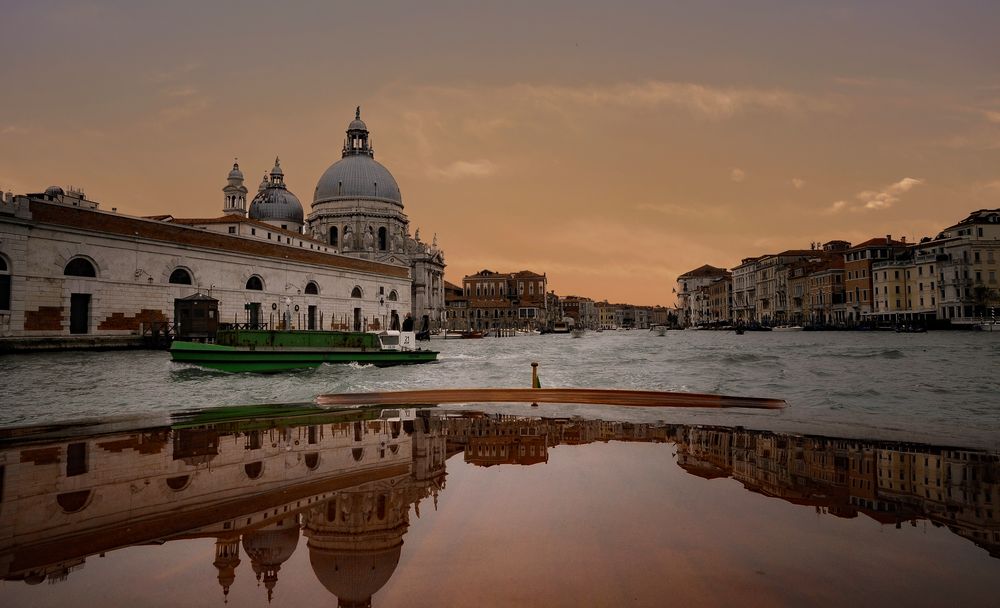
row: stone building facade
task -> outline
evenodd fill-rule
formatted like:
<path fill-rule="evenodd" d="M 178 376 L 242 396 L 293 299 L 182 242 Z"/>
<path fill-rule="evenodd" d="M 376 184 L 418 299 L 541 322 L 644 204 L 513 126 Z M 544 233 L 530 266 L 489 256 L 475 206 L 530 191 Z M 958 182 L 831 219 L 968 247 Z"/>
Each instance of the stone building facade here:
<path fill-rule="evenodd" d="M 10 197 L 0 207 L 0 254 L 9 284 L 6 302 L 0 302 L 0 337 L 97 337 L 135 334 L 144 326 L 173 319 L 173 300 L 200 291 L 219 300 L 219 321 L 321 328 L 371 328 L 385 325 L 394 313 L 398 315 L 410 310 L 411 284 L 408 268 L 404 264 L 351 258 L 331 252 L 324 243 L 239 215 L 197 226 L 168 216 L 140 218 L 104 211 L 80 193 L 66 193 L 57 187 L 44 194 Z"/>
<path fill-rule="evenodd" d="M 390 172 L 376 160 L 359 109 L 349 127 L 340 159 L 320 177 L 308 218 L 299 200 L 286 183 L 284 170 L 277 158 L 248 205 L 249 191 L 238 163 L 234 163 L 223 189 L 222 217 L 178 218 L 168 214 L 137 218 L 102 210 L 82 193 L 51 187 L 43 193 L 4 197 L 0 204 L 0 337 L 110 336 L 135 334 L 142 327 L 173 320 L 173 300 L 200 291 L 219 300 L 220 321 L 308 329 L 374 329 L 397 326 L 407 313 L 435 329 L 444 317 L 444 257 L 435 236 L 429 244 L 421 240 L 418 229 L 411 238 L 398 187 Z"/>
<path fill-rule="evenodd" d="M 489 270 L 484 270 L 463 278 L 462 294 L 465 305 L 464 310 L 455 309 L 458 316 L 450 320 L 451 328 L 480 330 L 499 329 L 538 329 L 546 326 L 548 322 L 549 304 L 547 296 L 547 275 L 526 270 L 513 273 L 500 273 Z"/>

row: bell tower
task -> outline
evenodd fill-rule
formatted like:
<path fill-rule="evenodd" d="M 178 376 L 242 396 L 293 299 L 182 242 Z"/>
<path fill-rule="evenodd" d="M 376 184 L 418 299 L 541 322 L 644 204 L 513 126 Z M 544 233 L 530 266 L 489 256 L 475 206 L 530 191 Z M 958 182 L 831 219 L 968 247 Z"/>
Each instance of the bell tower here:
<path fill-rule="evenodd" d="M 244 184 L 244 176 L 239 167 L 238 162 L 234 161 L 233 167 L 228 176 L 228 183 L 223 189 L 225 200 L 223 211 L 224 215 L 237 215 L 243 217 L 247 217 L 247 205 L 246 200 L 248 190 Z"/>

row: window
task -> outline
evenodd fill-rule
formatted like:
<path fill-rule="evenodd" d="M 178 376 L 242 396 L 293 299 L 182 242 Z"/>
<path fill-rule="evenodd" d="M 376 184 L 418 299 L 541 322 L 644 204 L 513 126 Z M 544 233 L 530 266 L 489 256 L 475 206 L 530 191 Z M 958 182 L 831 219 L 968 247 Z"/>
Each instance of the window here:
<path fill-rule="evenodd" d="M 305 294 L 310 295 L 318 295 L 318 286 L 316 282 L 311 281 L 306 284 L 305 290 Z"/>
<path fill-rule="evenodd" d="M 389 292 L 388 299 L 390 301 L 396 301 L 398 300 L 398 296 L 397 291 L 393 290 Z"/>
<path fill-rule="evenodd" d="M 246 287 L 247 290 L 251 290 L 264 291 L 263 283 L 260 277 L 253 275 L 247 280 Z"/>
<path fill-rule="evenodd" d="M 329 242 L 331 246 L 336 247 L 338 246 L 338 230 L 335 226 L 330 228 L 329 233 Z"/>
<path fill-rule="evenodd" d="M 360 287 L 359 286 L 355 286 L 352 290 L 351 295 L 352 298 L 361 298 L 363 297 L 363 293 Z"/>
<path fill-rule="evenodd" d="M 378 230 L 378 244 L 379 250 L 383 251 L 387 250 L 387 229 L 384 227 L 380 227 Z"/>
<path fill-rule="evenodd" d="M 228 233 L 231 234 L 236 234 L 236 227 L 234 226 L 229 226 L 228 229 Z"/>
<path fill-rule="evenodd" d="M 256 235 L 256 230 L 255 228 L 251 228 L 251 235 Z"/>
<path fill-rule="evenodd" d="M 96 277 L 96 270 L 93 264 L 85 258 L 73 258 L 66 266 L 63 273 L 67 276 L 88 277 Z"/>
<path fill-rule="evenodd" d="M 168 281 L 169 283 L 173 284 L 192 285 L 192 278 L 190 273 L 185 268 L 176 268 L 171 274 Z"/>
<path fill-rule="evenodd" d="M 11 278 L 10 267 L 6 259 L 0 255 L 0 310 L 9 310 L 11 298 Z"/>

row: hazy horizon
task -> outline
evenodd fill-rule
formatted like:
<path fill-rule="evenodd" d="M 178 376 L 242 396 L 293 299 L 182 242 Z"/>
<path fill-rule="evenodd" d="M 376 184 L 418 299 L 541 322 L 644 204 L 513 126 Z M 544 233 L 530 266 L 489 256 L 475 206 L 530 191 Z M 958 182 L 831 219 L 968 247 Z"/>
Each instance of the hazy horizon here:
<path fill-rule="evenodd" d="M 612 6 L 592 2 L 512 3 L 482 7 L 453 2 L 380 2 L 337 7 L 322 3 L 173 3 L 140 7 L 127 2 L 13 2 L 5 8 L 0 114 L 0 189 L 34 193 L 52 184 L 81 187 L 105 209 L 138 215 L 219 216 L 232 157 L 238 157 L 251 192 L 279 155 L 288 185 L 309 212 L 313 189 L 325 168 L 339 159 L 345 129 L 359 104 L 372 136 L 376 156 L 396 177 L 412 227 L 428 242 L 437 234 L 453 284 L 478 270 L 546 272 L 555 292 L 639 304 L 670 304 L 676 275 L 704 264 L 730 268 L 742 258 L 841 238 L 855 243 L 887 234 L 914 240 L 934 234 L 979 208 L 1000 208 L 1000 5 L 986 2 L 929 2 L 773 2 L 636 2 Z"/>

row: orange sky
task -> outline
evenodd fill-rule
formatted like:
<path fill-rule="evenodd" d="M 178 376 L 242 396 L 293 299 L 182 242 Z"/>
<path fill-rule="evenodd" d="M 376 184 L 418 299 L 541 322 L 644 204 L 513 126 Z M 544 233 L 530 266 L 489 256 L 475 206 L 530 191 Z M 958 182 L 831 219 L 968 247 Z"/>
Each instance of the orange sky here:
<path fill-rule="evenodd" d="M 54 184 L 80 186 L 105 208 L 133 214 L 218 215 L 231 158 L 238 155 L 251 191 L 279 154 L 289 187 L 309 209 L 316 180 L 339 157 L 344 130 L 360 104 L 379 160 L 395 174 L 412 229 L 428 240 L 437 233 L 453 283 L 480 269 L 546 271 L 556 292 L 644 304 L 670 304 L 675 276 L 704 263 L 731 268 L 744 257 L 840 238 L 856 242 L 891 233 L 913 239 L 932 234 L 975 209 L 1000 205 L 1000 8 L 990 3 L 956 2 L 945 14 L 934 2 L 771 2 L 506 3 L 477 8 L 458 2 L 375 2 L 338 8 L 330 3 L 171 3 L 139 8 L 128 2 L 15 2 L 5 7 L 0 70 L 0 189 L 29 193 Z"/>

